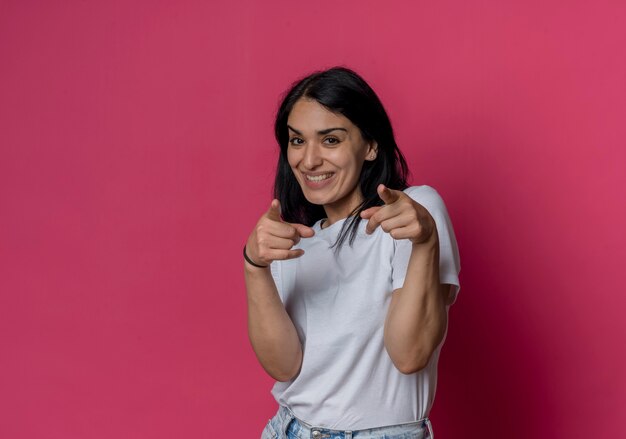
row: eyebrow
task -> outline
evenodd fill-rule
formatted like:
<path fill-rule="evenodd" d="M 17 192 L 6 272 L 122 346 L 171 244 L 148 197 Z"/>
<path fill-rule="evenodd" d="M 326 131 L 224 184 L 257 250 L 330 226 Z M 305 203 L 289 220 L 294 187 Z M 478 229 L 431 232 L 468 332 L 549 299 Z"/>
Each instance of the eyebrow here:
<path fill-rule="evenodd" d="M 338 130 L 345 131 L 347 134 L 348 130 L 347 129 L 340 127 L 335 127 L 331 128 L 328 128 L 323 130 L 319 130 L 317 133 L 321 135 L 324 135 L 336 130 Z M 303 134 L 299 131 L 288 125 L 287 124 L 288 129 L 293 130 L 296 134 L 301 135 Z"/>

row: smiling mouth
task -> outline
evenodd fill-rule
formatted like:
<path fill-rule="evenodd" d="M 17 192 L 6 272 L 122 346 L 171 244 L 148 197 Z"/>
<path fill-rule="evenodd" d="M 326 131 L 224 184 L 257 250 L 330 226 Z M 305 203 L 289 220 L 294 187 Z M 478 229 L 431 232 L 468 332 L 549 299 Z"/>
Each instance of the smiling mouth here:
<path fill-rule="evenodd" d="M 335 174 L 333 173 L 329 173 L 325 174 L 319 175 L 314 176 L 305 174 L 305 178 L 309 181 L 315 182 L 319 182 L 327 179 L 333 176 Z"/>

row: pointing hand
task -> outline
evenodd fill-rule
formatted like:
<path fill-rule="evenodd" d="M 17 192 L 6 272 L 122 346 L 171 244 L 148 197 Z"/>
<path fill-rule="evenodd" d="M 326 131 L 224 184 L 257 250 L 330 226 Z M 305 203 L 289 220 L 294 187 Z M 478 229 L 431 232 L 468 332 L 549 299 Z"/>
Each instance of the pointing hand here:
<path fill-rule="evenodd" d="M 418 244 L 437 238 L 436 225 L 434 220 L 426 208 L 416 202 L 404 192 L 388 188 L 381 183 L 377 189 L 379 196 L 385 204 L 381 206 L 374 206 L 361 212 L 361 218 L 367 219 L 366 233 L 371 234 L 380 225 L 383 231 L 390 234 L 395 239 L 409 239 L 414 244 Z"/>
<path fill-rule="evenodd" d="M 279 200 L 275 199 L 271 202 L 270 208 L 260 218 L 249 238 L 246 245 L 246 251 L 249 258 L 254 262 L 260 265 L 268 265 L 275 260 L 283 260 L 296 258 L 304 255 L 304 250 L 291 248 L 299 242 L 302 237 L 306 238 L 314 236 L 313 228 L 297 223 L 291 223 L 283 221 L 280 214 L 280 204 Z"/>

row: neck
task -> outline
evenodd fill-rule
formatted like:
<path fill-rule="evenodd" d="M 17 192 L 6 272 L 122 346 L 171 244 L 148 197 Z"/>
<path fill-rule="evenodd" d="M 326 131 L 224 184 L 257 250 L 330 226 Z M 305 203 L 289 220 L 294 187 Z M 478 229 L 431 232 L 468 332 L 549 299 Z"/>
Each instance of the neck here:
<path fill-rule="evenodd" d="M 347 218 L 358 205 L 364 200 L 360 190 L 357 185 L 357 189 L 350 195 L 343 199 L 331 204 L 324 205 L 324 209 L 327 217 L 322 223 L 325 228 L 340 220 Z"/>

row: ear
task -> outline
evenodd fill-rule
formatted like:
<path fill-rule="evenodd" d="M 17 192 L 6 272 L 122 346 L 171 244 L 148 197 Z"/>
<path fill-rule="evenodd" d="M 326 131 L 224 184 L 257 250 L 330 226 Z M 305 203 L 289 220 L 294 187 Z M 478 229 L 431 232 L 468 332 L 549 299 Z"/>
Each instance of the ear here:
<path fill-rule="evenodd" d="M 376 141 L 372 139 L 372 141 L 368 143 L 368 150 L 366 155 L 365 160 L 372 161 L 376 159 L 378 150 L 378 145 Z"/>

